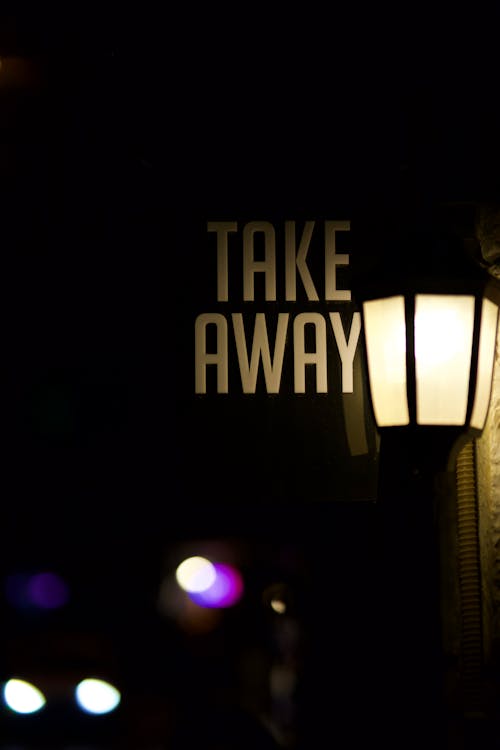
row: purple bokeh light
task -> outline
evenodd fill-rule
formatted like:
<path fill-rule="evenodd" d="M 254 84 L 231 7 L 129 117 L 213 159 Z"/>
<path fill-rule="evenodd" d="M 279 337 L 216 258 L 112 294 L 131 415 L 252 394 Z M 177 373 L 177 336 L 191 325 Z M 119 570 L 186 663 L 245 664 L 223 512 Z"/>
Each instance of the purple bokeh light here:
<path fill-rule="evenodd" d="M 35 573 L 15 573 L 6 577 L 5 584 L 6 597 L 10 604 L 17 609 L 23 610 L 42 609 L 54 609 L 62 607 L 69 601 L 69 589 L 64 580 L 55 573 L 46 571 Z"/>
<path fill-rule="evenodd" d="M 216 572 L 216 578 L 213 584 L 209 588 L 202 592 L 190 593 L 189 596 L 191 600 L 201 607 L 212 608 L 221 608 L 233 606 L 242 598 L 244 586 L 242 577 L 238 570 L 229 564 L 219 563 L 214 563 L 214 567 Z"/>
<path fill-rule="evenodd" d="M 68 587 L 62 578 L 57 574 L 50 572 L 42 572 L 32 576 L 29 581 L 28 590 L 30 599 L 33 605 L 45 609 L 55 609 L 63 606 L 67 603 L 69 596 Z"/>

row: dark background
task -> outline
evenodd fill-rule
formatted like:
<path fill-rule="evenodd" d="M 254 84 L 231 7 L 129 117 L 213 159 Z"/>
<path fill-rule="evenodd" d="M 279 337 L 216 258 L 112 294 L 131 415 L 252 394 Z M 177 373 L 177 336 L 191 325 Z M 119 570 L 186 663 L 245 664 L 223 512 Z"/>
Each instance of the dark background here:
<path fill-rule="evenodd" d="M 38 672 L 69 685 L 78 671 L 105 671 L 122 681 L 128 712 L 89 728 L 62 702 L 45 721 L 20 723 L 3 714 L 6 742 L 61 748 L 84 742 L 119 747 L 161 747 L 184 716 L 191 723 L 203 706 L 202 685 L 213 690 L 206 712 L 244 706 L 251 718 L 269 711 L 288 730 L 291 747 L 324 747 L 324 734 L 358 741 L 387 730 L 380 661 L 391 638 L 380 577 L 381 541 L 375 489 L 377 444 L 367 415 L 371 451 L 366 465 L 332 458 L 327 441 L 346 451 L 337 429 L 330 431 L 316 398 L 300 407 L 290 399 L 213 399 L 205 406 L 192 399 L 189 333 L 204 285 L 196 269 L 203 265 L 200 227 L 208 220 L 351 219 L 373 227 L 373 243 L 352 244 L 352 263 L 360 268 L 378 258 L 393 217 L 406 212 L 418 220 L 438 207 L 463 206 L 468 235 L 476 203 L 498 197 L 498 107 L 496 91 L 495 19 L 455 9 L 446 14 L 344 7 L 275 13 L 256 8 L 167 10 L 81 7 L 49 8 L 45 6 L 2 13 L 0 40 L 2 296 L 2 521 L 0 529 L 2 575 L 47 568 L 58 570 L 71 583 L 71 605 L 62 613 L 15 612 L 4 597 L 2 671 L 6 676 L 36 663 Z M 247 581 L 246 597 L 202 642 L 158 610 L 157 600 L 162 578 L 184 551 L 216 540 L 241 564 Z M 268 670 L 282 639 L 263 604 L 268 587 L 284 580 L 290 603 L 294 667 L 301 678 L 288 715 L 269 709 Z M 222 443 L 227 459 L 219 477 L 210 463 L 215 439 Z M 281 441 L 283 448 L 271 461 L 268 450 Z M 242 460 L 238 442 L 251 454 Z"/>

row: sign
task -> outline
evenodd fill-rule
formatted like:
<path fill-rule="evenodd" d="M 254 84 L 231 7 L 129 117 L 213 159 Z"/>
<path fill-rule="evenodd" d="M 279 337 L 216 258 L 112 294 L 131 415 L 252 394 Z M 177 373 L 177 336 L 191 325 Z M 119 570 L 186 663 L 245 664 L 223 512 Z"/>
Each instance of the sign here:
<path fill-rule="evenodd" d="M 352 298 L 350 286 L 350 220 L 345 218 L 285 219 L 213 216 L 187 222 L 178 237 L 185 245 L 182 278 L 190 281 L 177 290 L 181 315 L 177 331 L 180 356 L 178 409 L 179 491 L 191 499 L 200 492 L 222 502 L 284 502 L 326 500 L 374 500 L 376 493 L 378 442 L 369 407 L 361 333 L 361 316 Z"/>

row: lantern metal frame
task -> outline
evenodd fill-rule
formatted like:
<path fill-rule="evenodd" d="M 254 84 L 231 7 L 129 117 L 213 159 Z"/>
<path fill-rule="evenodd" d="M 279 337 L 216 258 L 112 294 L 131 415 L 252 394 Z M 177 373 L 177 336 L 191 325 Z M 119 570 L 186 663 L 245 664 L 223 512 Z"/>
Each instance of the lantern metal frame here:
<path fill-rule="evenodd" d="M 360 308 L 362 324 L 362 346 L 366 363 L 368 363 L 365 318 L 363 303 L 374 300 L 400 296 L 404 298 L 406 356 L 406 392 L 409 420 L 407 425 L 383 426 L 378 424 L 375 412 L 370 374 L 367 366 L 369 401 L 374 422 L 384 441 L 394 444 L 411 442 L 412 464 L 437 469 L 449 470 L 453 468 L 458 453 L 465 443 L 480 436 L 484 428 L 475 428 L 470 425 L 477 383 L 481 321 L 484 298 L 489 299 L 500 309 L 500 283 L 464 253 L 456 253 L 456 246 L 452 245 L 454 252 L 446 256 L 438 256 L 434 265 L 429 263 L 423 274 L 413 256 L 406 269 L 401 259 L 395 264 L 386 263 L 359 276 L 353 281 L 354 295 Z M 474 317 L 466 413 L 464 425 L 430 425 L 417 423 L 416 368 L 414 326 L 415 302 L 417 295 L 437 295 L 444 296 L 465 295 L 474 297 Z M 488 402 L 491 398 L 492 382 L 491 378 Z M 497 314 L 497 333 L 500 318 Z"/>

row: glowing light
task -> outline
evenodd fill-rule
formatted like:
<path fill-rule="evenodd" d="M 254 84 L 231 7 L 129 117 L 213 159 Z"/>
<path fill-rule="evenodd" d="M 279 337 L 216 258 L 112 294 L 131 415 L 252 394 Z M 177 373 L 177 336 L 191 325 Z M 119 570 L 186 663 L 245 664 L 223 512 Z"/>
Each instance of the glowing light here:
<path fill-rule="evenodd" d="M 70 597 L 67 585 L 61 577 L 55 573 L 49 572 L 41 572 L 33 575 L 24 573 L 18 573 L 8 576 L 5 583 L 6 595 L 11 605 L 19 609 L 39 608 L 44 609 L 54 609 L 64 606 Z"/>
<path fill-rule="evenodd" d="M 203 591 L 197 592 L 190 592 L 190 598 L 198 605 L 202 607 L 211 607 L 220 608 L 233 606 L 241 599 L 244 587 L 241 575 L 237 569 L 230 565 L 222 563 L 214 563 L 215 578 L 211 586 Z"/>
<path fill-rule="evenodd" d="M 487 416 L 490 399 L 492 383 L 492 375 L 495 357 L 495 344 L 497 332 L 499 310 L 497 306 L 488 299 L 483 299 L 482 308 L 477 379 L 476 391 L 473 410 L 471 416 L 471 427 L 482 430 Z"/>
<path fill-rule="evenodd" d="M 468 397 L 470 364 L 473 337 L 474 319 L 474 297 L 465 295 L 415 295 L 415 348 L 417 423 L 425 424 L 461 425 L 465 423 Z"/>
<path fill-rule="evenodd" d="M 176 569 L 176 579 L 180 587 L 188 593 L 196 593 L 206 591 L 213 585 L 216 580 L 216 571 L 214 566 L 210 561 L 203 557 L 199 556 L 194 556 L 184 560 Z"/>
<path fill-rule="evenodd" d="M 406 425 L 409 421 L 409 414 L 406 389 L 406 351 L 405 328 L 405 310 L 404 299 L 401 295 L 393 297 L 369 301 L 363 304 L 369 376 L 373 400 L 373 405 L 377 423 L 380 427 L 394 425 Z"/>
<path fill-rule="evenodd" d="M 106 681 L 94 678 L 88 678 L 81 681 L 77 686 L 75 690 L 76 701 L 81 709 L 90 714 L 100 715 L 109 713 L 116 709 L 121 700 L 121 695 L 118 689 Z"/>
<path fill-rule="evenodd" d="M 62 607 L 67 603 L 68 597 L 68 589 L 62 578 L 54 573 L 48 572 L 43 572 L 32 576 L 29 582 L 28 587 L 30 598 L 33 603 L 40 608 L 51 609 Z"/>
<path fill-rule="evenodd" d="M 292 598 L 292 593 L 288 585 L 282 582 L 277 582 L 265 588 L 262 595 L 262 601 L 265 607 L 270 608 L 277 614 L 282 615 L 288 611 Z"/>
<path fill-rule="evenodd" d="M 25 714 L 31 714 L 37 712 L 45 705 L 46 701 L 45 697 L 39 689 L 29 682 L 19 679 L 14 678 L 8 680 L 4 686 L 3 695 L 5 703 L 9 709 L 16 713 Z"/>
<path fill-rule="evenodd" d="M 280 614 L 284 614 L 286 611 L 286 603 L 282 600 L 273 598 L 270 602 L 271 607 L 276 613 Z"/>
<path fill-rule="evenodd" d="M 470 359 L 470 354 L 474 309 L 474 298 L 463 296 L 417 295 L 416 299 L 415 322 L 415 356 L 421 368 L 437 368 L 459 356 L 465 351 L 465 355 Z"/>

